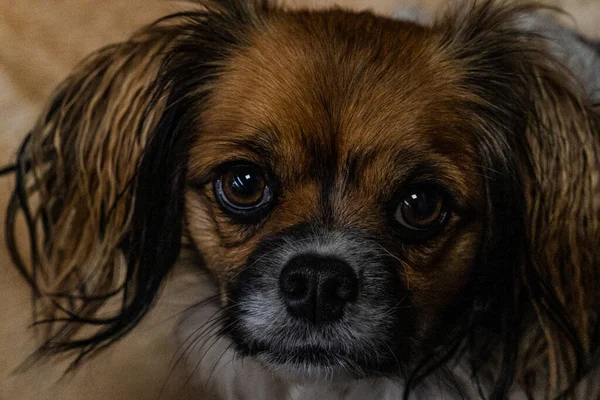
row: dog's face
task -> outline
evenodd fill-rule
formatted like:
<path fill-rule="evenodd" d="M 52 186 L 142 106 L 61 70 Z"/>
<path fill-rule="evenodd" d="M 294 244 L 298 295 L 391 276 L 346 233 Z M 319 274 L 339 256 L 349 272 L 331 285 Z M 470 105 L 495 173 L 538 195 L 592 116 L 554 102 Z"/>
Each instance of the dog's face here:
<path fill-rule="evenodd" d="M 200 132 L 189 153 L 185 219 L 192 239 L 218 283 L 228 321 L 224 330 L 233 338 L 239 350 L 275 366 L 339 369 L 377 373 L 395 369 L 416 349 L 438 334 L 440 316 L 454 306 L 470 277 L 481 235 L 485 203 L 472 130 L 455 94 L 457 77 L 439 64 L 426 30 L 410 24 L 369 17 L 334 13 L 310 18 L 286 18 L 252 39 L 250 46 L 230 59 L 214 85 L 210 99 L 202 114 Z M 401 50 L 390 50 L 401 43 Z"/>

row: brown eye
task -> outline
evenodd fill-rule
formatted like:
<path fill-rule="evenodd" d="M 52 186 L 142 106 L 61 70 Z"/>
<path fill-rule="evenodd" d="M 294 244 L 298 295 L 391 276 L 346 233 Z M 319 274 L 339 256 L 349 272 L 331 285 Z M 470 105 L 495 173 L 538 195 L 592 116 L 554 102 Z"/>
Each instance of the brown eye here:
<path fill-rule="evenodd" d="M 403 227 L 417 231 L 426 231 L 439 226 L 446 220 L 448 212 L 443 199 L 441 195 L 435 191 L 431 190 L 413 190 L 402 198 L 395 214 L 395 218 Z"/>
<path fill-rule="evenodd" d="M 261 209 L 270 202 L 272 195 L 264 174 L 259 167 L 251 164 L 235 164 L 228 167 L 219 174 L 215 182 L 215 189 L 217 198 L 224 208 L 231 213 L 246 215 Z"/>

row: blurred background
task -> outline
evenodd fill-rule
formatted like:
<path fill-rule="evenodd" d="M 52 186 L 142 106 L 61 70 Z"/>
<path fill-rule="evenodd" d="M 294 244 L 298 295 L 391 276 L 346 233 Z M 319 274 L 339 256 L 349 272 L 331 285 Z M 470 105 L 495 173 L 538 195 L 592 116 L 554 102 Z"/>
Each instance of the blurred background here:
<path fill-rule="evenodd" d="M 142 25 L 162 15 L 185 8 L 185 2 L 162 0 L 0 0 L 0 149 L 8 150 L 30 126 L 55 85 L 66 76 L 76 63 L 88 53 L 108 43 L 123 39 Z M 404 10 L 412 14 L 431 15 L 458 0 L 283 0 L 296 6 L 326 7 L 335 4 L 356 9 L 371 9 L 378 13 L 392 15 Z M 589 37 L 600 37 L 600 0 L 545 0 L 545 3 L 561 6 L 572 17 L 565 17 L 567 23 Z"/>

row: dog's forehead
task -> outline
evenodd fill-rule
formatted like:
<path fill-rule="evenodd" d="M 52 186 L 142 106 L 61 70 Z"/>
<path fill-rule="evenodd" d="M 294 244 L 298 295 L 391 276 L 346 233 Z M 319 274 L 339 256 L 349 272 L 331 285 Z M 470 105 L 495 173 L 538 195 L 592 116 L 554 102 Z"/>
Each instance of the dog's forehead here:
<path fill-rule="evenodd" d="M 375 171 L 379 181 L 387 179 L 381 172 L 394 168 L 394 174 L 401 174 L 403 165 L 407 170 L 416 164 L 437 164 L 452 168 L 471 156 L 466 135 L 459 130 L 460 123 L 449 98 L 454 81 L 458 80 L 451 67 L 443 68 L 444 58 L 435 51 L 435 35 L 422 27 L 410 23 L 374 17 L 366 14 L 323 13 L 313 14 L 287 15 L 250 36 L 248 47 L 233 53 L 216 83 L 205 114 L 203 131 L 192 155 L 192 161 L 217 163 L 221 158 L 243 158 L 254 157 L 277 168 L 282 178 L 296 179 L 300 176 L 315 176 L 321 171 L 360 168 Z"/>

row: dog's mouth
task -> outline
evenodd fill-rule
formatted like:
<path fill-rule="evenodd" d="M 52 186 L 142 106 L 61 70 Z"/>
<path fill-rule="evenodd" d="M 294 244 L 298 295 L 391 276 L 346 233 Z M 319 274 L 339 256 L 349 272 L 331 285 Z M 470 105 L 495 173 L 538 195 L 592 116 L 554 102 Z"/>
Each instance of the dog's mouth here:
<path fill-rule="evenodd" d="M 365 352 L 357 348 L 354 352 L 349 348 L 331 347 L 312 345 L 306 345 L 286 347 L 272 346 L 263 343 L 250 346 L 238 345 L 238 351 L 243 355 L 253 357 L 271 370 L 301 379 L 313 379 L 321 377 L 331 378 L 338 377 L 360 378 L 387 375 L 398 370 L 399 366 L 396 356 L 390 353 L 387 357 L 375 352 Z"/>
<path fill-rule="evenodd" d="M 261 340 L 256 338 L 251 339 L 247 331 L 243 333 L 234 328 L 225 334 L 233 341 L 237 353 L 243 357 L 251 357 L 273 372 L 284 375 L 290 378 L 299 380 L 327 378 L 347 378 L 356 379 L 397 374 L 401 368 L 400 361 L 403 355 L 407 355 L 406 349 L 398 343 L 364 343 L 340 340 L 322 339 L 308 343 L 296 337 L 296 340 L 280 341 Z M 295 336 L 292 331 L 287 333 L 290 339 Z"/>

